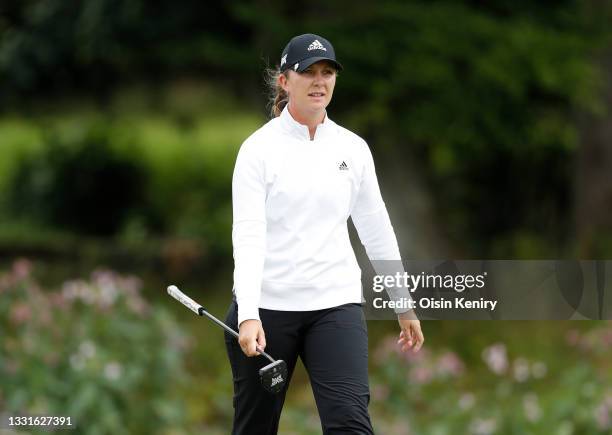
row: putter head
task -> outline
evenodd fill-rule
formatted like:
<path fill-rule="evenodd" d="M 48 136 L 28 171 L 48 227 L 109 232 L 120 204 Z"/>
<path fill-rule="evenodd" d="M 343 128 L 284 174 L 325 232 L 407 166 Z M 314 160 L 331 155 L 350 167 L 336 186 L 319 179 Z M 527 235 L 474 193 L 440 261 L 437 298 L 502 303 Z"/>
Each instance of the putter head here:
<path fill-rule="evenodd" d="M 271 393 L 277 393 L 281 391 L 286 384 L 287 376 L 287 364 L 282 360 L 278 360 L 273 363 L 267 365 L 259 370 L 260 381 L 264 389 Z"/>

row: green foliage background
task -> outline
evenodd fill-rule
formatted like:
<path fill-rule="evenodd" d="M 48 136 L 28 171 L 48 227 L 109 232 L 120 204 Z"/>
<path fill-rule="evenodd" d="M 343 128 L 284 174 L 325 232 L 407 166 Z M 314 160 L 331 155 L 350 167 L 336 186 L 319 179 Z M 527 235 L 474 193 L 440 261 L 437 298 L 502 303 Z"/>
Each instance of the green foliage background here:
<path fill-rule="evenodd" d="M 334 118 L 366 137 L 380 159 L 401 159 L 427 183 L 439 224 L 456 251 L 468 256 L 528 257 L 571 255 L 575 247 L 574 188 L 581 116 L 605 117 L 608 111 L 601 93 L 606 82 L 596 60 L 609 44 L 610 5 L 588 1 L 532 2 L 420 1 L 348 2 L 230 2 L 211 5 L 189 0 L 171 5 L 146 1 L 89 0 L 74 6 L 58 0 L 5 3 L 0 22 L 0 102 L 10 120 L 3 121 L 3 154 L 29 147 L 49 148 L 49 142 L 89 140 L 49 136 L 60 124 L 78 123 L 81 129 L 97 131 L 98 139 L 114 148 L 132 148 L 134 164 L 150 168 L 144 191 L 150 191 L 139 212 L 124 214 L 109 229 L 140 228 L 143 232 L 212 237 L 216 226 L 223 233 L 225 217 L 213 217 L 209 229 L 195 228 L 200 217 L 227 209 L 232 156 L 179 155 L 178 149 L 199 142 L 201 149 L 233 150 L 263 118 L 263 65 L 273 65 L 284 43 L 293 34 L 314 30 L 330 37 L 347 69 L 340 78 L 331 110 Z M 165 99 L 183 76 L 208 81 L 215 93 L 191 92 L 188 85 Z M 132 103 L 116 106 L 119 93 L 133 94 L 145 89 L 138 98 L 147 108 L 145 116 L 134 113 Z M 180 188 L 184 194 L 178 200 L 182 218 L 170 217 L 162 210 L 170 192 Z M 89 125 L 81 116 L 84 95 L 97 126 Z M 80 102 L 57 111 L 57 98 Z M 210 243 L 226 254 L 228 238 Z M 243 124 L 241 112 L 262 114 Z M 54 113 L 51 118 L 39 110 L 41 101 Z M 164 161 L 164 152 L 176 152 L 175 160 Z M 605 246 L 584 253 L 589 256 L 606 250 Z M 39 138 L 41 118 L 45 120 L 45 134 Z M 136 155 L 141 148 L 156 150 Z M 597 230 L 608 235 L 609 227 Z M 229 124 L 240 129 L 223 129 Z"/>

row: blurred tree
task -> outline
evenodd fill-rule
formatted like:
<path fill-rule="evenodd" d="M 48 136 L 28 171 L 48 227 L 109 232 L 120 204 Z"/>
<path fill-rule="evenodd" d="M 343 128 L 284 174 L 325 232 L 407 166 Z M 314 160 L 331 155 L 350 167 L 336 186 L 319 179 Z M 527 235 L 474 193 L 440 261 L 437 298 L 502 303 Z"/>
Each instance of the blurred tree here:
<path fill-rule="evenodd" d="M 118 0 L 86 0 L 75 5 L 58 0 L 3 3 L 0 7 L 0 104 L 35 101 L 46 96 L 69 92 L 91 93 L 103 99 L 118 84 L 138 81 L 155 83 L 184 74 L 197 74 L 256 103 L 263 113 L 260 72 L 264 63 L 277 64 L 280 51 L 290 36 L 306 32 L 321 33 L 333 41 L 344 66 L 331 110 L 334 118 L 361 133 L 393 161 L 403 161 L 413 177 L 394 182 L 397 192 L 390 202 L 409 205 L 411 200 L 400 188 L 418 176 L 432 200 L 423 220 L 409 224 L 417 227 L 435 220 L 434 229 L 466 256 L 561 256 L 573 243 L 576 159 L 580 141 L 578 114 L 603 114 L 600 91 L 606 78 L 594 60 L 609 41 L 609 8 L 597 1 L 566 0 L 559 2 L 410 1 L 388 0 L 375 3 L 340 0 L 331 3 L 320 0 L 284 2 L 278 0 L 238 1 L 210 4 L 189 0 L 173 3 Z"/>
<path fill-rule="evenodd" d="M 35 98 L 46 95 L 77 91 L 91 93 L 103 98 L 113 86 L 125 81 L 140 80 L 154 82 L 173 73 L 190 71 L 219 76 L 229 68 L 246 70 L 256 68 L 257 64 L 250 57 L 252 52 L 241 47 L 251 38 L 251 31 L 229 15 L 226 2 L 206 3 L 194 0 L 184 0 L 178 3 L 136 0 L 90 0 L 74 3 L 57 0 L 32 0 L 24 2 L 7 0 L 0 4 L 0 105 L 18 101 L 19 97 Z"/>
<path fill-rule="evenodd" d="M 348 68 L 337 89 L 338 101 L 350 101 L 348 113 L 356 129 L 365 133 L 376 146 L 385 145 L 394 160 L 402 159 L 407 162 L 407 171 L 418 171 L 429 186 L 440 228 L 455 245 L 464 247 L 457 255 L 476 256 L 505 256 L 520 255 L 528 257 L 563 255 L 572 234 L 573 178 L 578 141 L 576 113 L 600 111 L 601 103 L 598 93 L 603 80 L 591 59 L 605 43 L 606 30 L 592 24 L 579 3 L 567 1 L 543 8 L 526 3 L 489 5 L 481 2 L 387 2 L 373 9 L 358 4 L 351 6 L 351 21 L 335 25 L 337 45 Z"/>
<path fill-rule="evenodd" d="M 65 144 L 52 139 L 45 153 L 32 159 L 23 160 L 15 176 L 10 193 L 10 202 L 17 215 L 36 219 L 49 224 L 81 234 L 106 236 L 114 234 L 122 228 L 129 216 L 144 205 L 145 197 L 146 174 L 143 169 L 134 162 L 121 158 L 109 147 L 106 137 L 99 131 L 93 130 L 77 144 Z"/>
<path fill-rule="evenodd" d="M 576 220 L 578 253 L 581 258 L 609 258 L 609 253 L 606 249 L 605 243 L 612 244 L 612 178 L 611 174 L 612 162 L 612 114 L 609 109 L 612 105 L 612 50 L 602 57 L 602 67 L 605 72 L 607 86 L 603 94 L 606 109 L 605 116 L 595 116 L 583 113 L 581 117 L 581 145 L 578 155 L 575 216 Z"/>

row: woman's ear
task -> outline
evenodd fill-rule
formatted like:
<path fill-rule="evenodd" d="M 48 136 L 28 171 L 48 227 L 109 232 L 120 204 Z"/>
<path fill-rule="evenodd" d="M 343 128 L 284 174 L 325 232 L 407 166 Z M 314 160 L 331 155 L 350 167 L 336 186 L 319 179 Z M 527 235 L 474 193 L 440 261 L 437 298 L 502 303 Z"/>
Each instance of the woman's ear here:
<path fill-rule="evenodd" d="M 282 73 L 281 73 L 278 78 L 278 82 L 282 89 L 287 93 L 288 93 L 288 87 L 287 83 L 288 79 L 286 75 Z"/>

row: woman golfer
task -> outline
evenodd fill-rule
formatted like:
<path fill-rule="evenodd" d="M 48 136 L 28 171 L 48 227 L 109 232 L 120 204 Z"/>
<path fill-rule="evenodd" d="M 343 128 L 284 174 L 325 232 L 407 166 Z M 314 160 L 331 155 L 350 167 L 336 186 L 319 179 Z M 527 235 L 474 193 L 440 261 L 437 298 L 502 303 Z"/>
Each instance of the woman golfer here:
<path fill-rule="evenodd" d="M 259 383 L 258 370 L 269 362 L 256 352 L 256 346 L 269 349 L 275 358 L 284 360 L 288 367 L 287 386 L 299 355 L 309 375 L 324 434 L 374 434 L 369 416 L 368 345 L 366 325 L 362 308 L 361 273 L 349 240 L 347 220 L 351 217 L 370 260 L 401 260 L 396 238 L 378 186 L 372 155 L 364 139 L 328 119 L 326 109 L 332 98 L 338 70 L 342 68 L 329 41 L 312 33 L 293 37 L 284 49 L 274 81 L 273 118 L 244 141 L 237 157 L 233 178 L 233 202 L 234 298 L 226 318 L 229 325 L 240 330 L 238 342 L 226 332 L 226 346 L 233 373 L 235 414 L 232 433 L 240 435 L 276 434 L 286 391 L 271 395 Z M 424 340 L 418 319 L 410 312 L 398 317 L 401 329 L 399 342 L 404 350 L 419 350 Z"/>

